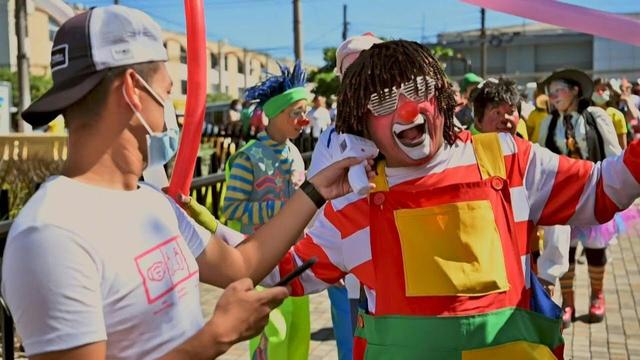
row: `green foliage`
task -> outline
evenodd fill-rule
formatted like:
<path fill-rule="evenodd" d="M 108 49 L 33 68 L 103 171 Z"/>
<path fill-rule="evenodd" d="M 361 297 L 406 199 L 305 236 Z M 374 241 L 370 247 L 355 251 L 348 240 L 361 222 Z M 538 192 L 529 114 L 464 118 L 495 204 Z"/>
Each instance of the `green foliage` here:
<path fill-rule="evenodd" d="M 446 47 L 439 45 L 437 45 L 431 48 L 431 49 L 435 57 L 440 60 L 441 59 L 445 59 L 449 57 L 453 57 L 454 55 L 454 50 L 451 48 Z"/>
<path fill-rule="evenodd" d="M 214 94 L 207 94 L 206 101 L 207 103 L 211 103 L 229 101 L 233 100 L 233 97 L 226 93 L 216 93 Z"/>
<path fill-rule="evenodd" d="M 326 63 L 317 70 L 310 73 L 309 77 L 309 81 L 316 83 L 316 87 L 313 92 L 317 95 L 328 97 L 337 93 L 339 85 L 339 78 L 335 75 L 334 70 L 336 66 L 336 48 L 334 47 L 323 48 L 323 59 Z"/>
<path fill-rule="evenodd" d="M 339 87 L 340 83 L 338 77 L 332 72 L 325 72 L 316 74 L 315 79 L 316 86 L 314 90 L 314 94 L 328 97 L 337 94 Z"/>
<path fill-rule="evenodd" d="M 37 99 L 53 86 L 52 78 L 48 76 L 30 75 L 30 85 L 31 99 L 33 100 Z M 18 77 L 17 72 L 13 72 L 8 68 L 0 68 L 0 81 L 6 81 L 12 83 L 12 101 L 14 106 L 18 106 L 19 100 L 19 95 Z"/>

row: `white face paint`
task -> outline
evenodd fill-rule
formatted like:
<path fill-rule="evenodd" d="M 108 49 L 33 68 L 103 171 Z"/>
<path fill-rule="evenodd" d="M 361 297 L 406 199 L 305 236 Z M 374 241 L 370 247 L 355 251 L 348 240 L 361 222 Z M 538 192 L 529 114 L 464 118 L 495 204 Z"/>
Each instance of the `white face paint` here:
<path fill-rule="evenodd" d="M 395 142 L 404 153 L 413 160 L 418 160 L 426 158 L 430 153 L 431 138 L 428 136 L 428 132 L 426 120 L 423 115 L 419 114 L 411 124 L 402 124 L 394 123 L 392 128 Z"/>

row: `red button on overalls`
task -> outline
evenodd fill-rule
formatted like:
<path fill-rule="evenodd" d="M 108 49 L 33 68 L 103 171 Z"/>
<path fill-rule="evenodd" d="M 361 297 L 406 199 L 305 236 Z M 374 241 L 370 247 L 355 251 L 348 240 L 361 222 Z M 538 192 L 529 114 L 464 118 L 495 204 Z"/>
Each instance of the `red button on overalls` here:
<path fill-rule="evenodd" d="M 504 185 L 504 179 L 503 179 L 499 177 L 493 177 L 491 180 L 491 185 L 493 189 L 498 191 L 502 189 Z"/>
<path fill-rule="evenodd" d="M 375 193 L 373 197 L 373 201 L 374 205 L 378 206 L 383 204 L 385 200 L 385 195 L 381 193 Z"/>

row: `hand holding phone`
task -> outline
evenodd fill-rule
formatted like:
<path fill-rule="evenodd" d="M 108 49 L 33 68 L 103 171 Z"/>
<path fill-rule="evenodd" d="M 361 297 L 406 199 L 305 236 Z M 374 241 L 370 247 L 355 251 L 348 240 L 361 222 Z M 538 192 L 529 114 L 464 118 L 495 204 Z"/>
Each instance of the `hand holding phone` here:
<path fill-rule="evenodd" d="M 297 277 L 314 265 L 317 261 L 317 257 L 312 257 L 279 281 L 275 286 L 286 286 Z"/>

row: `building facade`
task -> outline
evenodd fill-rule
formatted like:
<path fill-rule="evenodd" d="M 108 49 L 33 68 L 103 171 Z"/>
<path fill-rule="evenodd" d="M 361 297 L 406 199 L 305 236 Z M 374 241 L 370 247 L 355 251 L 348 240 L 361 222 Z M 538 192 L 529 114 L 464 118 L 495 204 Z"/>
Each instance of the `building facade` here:
<path fill-rule="evenodd" d="M 221 40 L 207 42 L 208 94 L 225 93 L 234 98 L 241 98 L 245 89 L 258 83 L 269 73 L 279 73 L 278 62 L 291 66 L 294 62 L 290 59 L 274 59 L 267 54 L 246 50 Z M 55 34 L 61 23 L 83 9 L 70 6 L 61 0 L 28 0 L 28 36 L 26 45 L 30 61 L 30 72 L 35 75 L 50 75 L 50 52 Z M 168 53 L 167 68 L 174 82 L 174 86 L 172 95 L 178 111 L 184 109 L 187 86 L 187 70 L 186 59 L 187 39 L 185 34 L 163 30 L 164 43 Z M 15 0 L 0 0 L 0 38 L 0 67 L 8 67 L 15 71 L 16 65 L 17 43 L 14 18 Z"/>
<path fill-rule="evenodd" d="M 619 42 L 569 30 L 555 26 L 539 23 L 522 24 L 524 25 L 491 28 L 487 28 L 487 75 L 495 77 L 505 74 L 522 84 L 543 79 L 551 72 L 560 68 L 577 68 L 597 77 L 625 77 L 636 79 L 640 76 L 640 48 Z M 442 33 L 438 35 L 438 43 L 454 50 L 456 56 L 445 60 L 447 73 L 454 79 L 459 80 L 465 72 L 470 71 L 480 74 L 480 30 Z M 629 16 L 640 19 L 640 14 L 626 14 Z"/>

